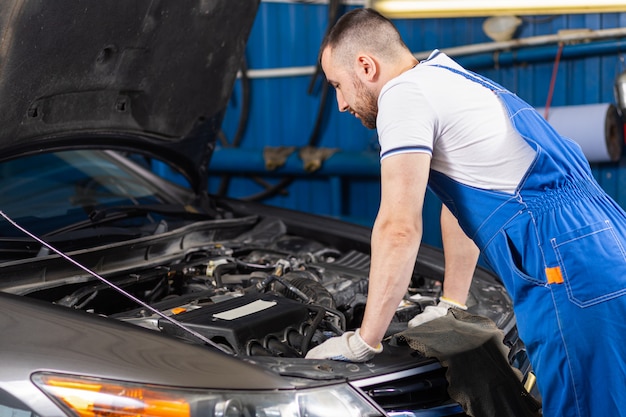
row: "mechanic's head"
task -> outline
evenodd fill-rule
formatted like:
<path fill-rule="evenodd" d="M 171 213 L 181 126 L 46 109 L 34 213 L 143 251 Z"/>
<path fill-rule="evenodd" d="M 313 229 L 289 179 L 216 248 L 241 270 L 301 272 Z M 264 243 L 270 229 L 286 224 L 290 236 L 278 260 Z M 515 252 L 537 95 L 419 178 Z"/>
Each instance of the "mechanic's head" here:
<path fill-rule="evenodd" d="M 378 110 L 377 101 L 378 95 L 382 87 L 386 82 L 417 62 L 405 44 L 392 22 L 374 10 L 365 8 L 352 10 L 340 18 L 325 38 L 320 49 L 320 62 L 328 81 L 336 90 L 339 111 L 349 111 L 358 118 L 369 128 L 375 128 Z"/>
<path fill-rule="evenodd" d="M 330 49 L 332 58 L 337 60 L 336 65 L 351 66 L 358 53 L 365 53 L 374 55 L 382 59 L 392 62 L 401 58 L 408 50 L 399 33 L 391 21 L 373 9 L 362 8 L 353 10 L 342 16 L 331 29 L 323 41 L 320 50 L 322 54 L 326 48 Z"/>

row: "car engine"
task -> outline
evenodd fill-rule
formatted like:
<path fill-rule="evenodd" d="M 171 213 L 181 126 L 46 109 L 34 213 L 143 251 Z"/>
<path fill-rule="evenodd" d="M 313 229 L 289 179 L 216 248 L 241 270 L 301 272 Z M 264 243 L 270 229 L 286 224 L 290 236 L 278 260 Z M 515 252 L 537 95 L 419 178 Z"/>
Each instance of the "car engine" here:
<path fill-rule="evenodd" d="M 175 318 L 179 322 L 235 353 L 241 355 L 264 355 L 299 357 L 307 351 L 317 332 L 340 334 L 359 320 L 364 307 L 367 288 L 367 270 L 370 256 L 355 252 L 344 255 L 320 246 L 314 242 L 288 236 L 284 236 L 268 249 L 242 246 L 235 249 L 220 245 L 216 253 L 195 253 L 187 261 L 164 270 L 162 278 L 169 293 L 151 305 Z M 116 314 L 117 318 L 194 341 L 192 334 L 143 308 Z M 285 250 L 285 248 L 299 248 L 297 252 Z"/>
<path fill-rule="evenodd" d="M 130 323 L 194 343 L 208 345 L 238 356 L 304 357 L 309 349 L 329 338 L 360 327 L 367 298 L 370 257 L 363 245 L 321 243 L 324 235 L 303 234 L 292 231 L 279 218 L 251 216 L 247 218 L 199 223 L 153 234 L 129 243 L 96 246 L 89 250 L 71 253 L 77 260 L 45 254 L 33 259 L 5 263 L 2 273 L 3 290 Z M 443 258 L 419 256 L 406 297 L 398 307 L 388 331 L 389 335 L 405 329 L 407 321 L 437 301 L 442 292 Z M 508 296 L 489 274 L 484 281 L 478 273 L 467 303 L 471 311 L 493 318 L 496 322 L 510 319 Z M 103 276 L 84 268 L 90 274 L 79 274 L 68 260 L 78 265 L 93 265 Z"/>
<path fill-rule="evenodd" d="M 84 264 L 93 265 L 104 274 L 78 274 L 66 260 L 49 254 L 28 263 L 19 262 L 3 271 L 5 284 L 18 275 L 21 284 L 3 290 L 130 323 L 183 339 L 191 343 L 208 344 L 227 352 L 241 356 L 303 357 L 309 349 L 329 338 L 360 326 L 366 302 L 370 256 L 358 248 L 350 247 L 340 250 L 329 244 L 288 231 L 282 220 L 270 217 L 248 223 L 240 220 L 230 223 L 205 226 L 201 234 L 196 227 L 188 233 L 177 231 L 171 238 L 165 233 L 148 237 L 140 244 L 128 244 L 116 247 L 103 245 L 84 253 L 73 253 Z M 415 273 L 412 293 L 419 298 L 407 299 L 398 309 L 395 321 L 404 323 L 428 305 L 435 303 L 440 292 L 441 282 L 437 272 L 430 277 Z"/>
<path fill-rule="evenodd" d="M 190 254 L 184 262 L 154 271 L 161 278 L 153 277 L 162 293 L 156 301 L 150 301 L 151 306 L 167 314 L 185 327 L 203 335 L 229 352 L 245 356 L 303 357 L 310 348 L 328 338 L 359 326 L 365 306 L 368 281 L 369 255 L 355 250 L 343 253 L 312 240 L 283 234 L 266 247 L 259 247 L 254 244 L 221 243 L 212 249 Z M 158 316 L 143 307 L 111 315 L 116 318 L 186 339 L 191 342 L 197 341 L 193 334 L 168 320 Z M 421 310 L 425 303 L 431 304 L 433 299 L 426 297 L 422 303 L 409 303 L 398 312 L 398 320 L 406 320 Z M 159 290 L 155 287 L 150 293 L 156 294 Z M 432 286 L 436 288 L 440 284 L 433 281 Z"/>

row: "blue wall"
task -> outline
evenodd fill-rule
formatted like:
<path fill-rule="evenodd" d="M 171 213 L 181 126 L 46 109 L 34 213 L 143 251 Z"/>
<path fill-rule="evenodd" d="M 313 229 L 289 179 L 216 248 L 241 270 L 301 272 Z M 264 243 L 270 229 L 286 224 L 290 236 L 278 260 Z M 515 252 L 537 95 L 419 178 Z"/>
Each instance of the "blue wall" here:
<path fill-rule="evenodd" d="M 322 76 L 314 77 L 313 70 L 317 61 L 318 50 L 332 11 L 327 4 L 263 1 L 248 44 L 246 61 L 248 77 L 239 78 L 225 117 L 221 147 L 249 150 L 251 156 L 230 161 L 231 168 L 223 175 L 215 175 L 210 182 L 210 192 L 243 198 L 260 199 L 266 203 L 336 217 L 364 224 L 371 225 L 378 209 L 379 185 L 376 168 L 367 176 L 357 175 L 349 169 L 322 175 L 297 173 L 300 162 L 295 152 L 289 156 L 293 170 L 276 170 L 263 175 L 237 175 L 250 167 L 254 160 L 261 160 L 264 147 L 293 147 L 297 150 L 310 144 L 322 148 L 340 150 L 350 155 L 364 155 L 366 161 L 376 160 L 377 140 L 375 132 L 366 129 L 350 115 L 338 112 L 333 90 L 324 95 L 325 83 Z M 624 68 L 621 54 L 625 46 L 617 39 L 563 45 L 551 106 L 614 102 L 613 85 L 615 78 Z M 469 54 L 455 57 L 462 64 L 493 79 L 519 95 L 536 107 L 546 107 L 558 45 L 549 44 L 494 53 Z M 395 22 L 408 45 L 415 53 L 492 42 L 482 31 L 483 18 L 461 18 L 457 19 L 399 20 Z M 537 16 L 525 17 L 517 38 L 551 35 L 566 29 L 608 29 L 626 26 L 626 14 Z M 626 173 L 621 162 L 593 165 L 595 176 L 622 206 L 626 206 Z M 439 204 L 433 196 L 428 195 L 425 213 L 425 242 L 440 246 L 440 236 L 437 221 Z M 276 76 L 275 69 L 292 69 L 297 75 Z M 215 158 L 227 158 L 217 150 Z M 355 6 L 342 6 L 341 13 Z M 501 59 L 495 64 L 494 57 Z"/>

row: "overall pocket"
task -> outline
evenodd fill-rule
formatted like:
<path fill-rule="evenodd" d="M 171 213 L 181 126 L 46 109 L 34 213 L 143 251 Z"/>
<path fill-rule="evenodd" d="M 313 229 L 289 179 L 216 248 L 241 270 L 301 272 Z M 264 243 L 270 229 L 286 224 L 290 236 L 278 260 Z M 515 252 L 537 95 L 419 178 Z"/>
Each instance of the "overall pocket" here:
<path fill-rule="evenodd" d="M 569 299 L 575 304 L 581 307 L 586 307 L 626 294 L 626 252 L 610 222 L 606 221 L 596 223 L 562 234 L 550 240 L 551 245 L 555 252 L 562 274 L 563 282 L 566 286 Z"/>

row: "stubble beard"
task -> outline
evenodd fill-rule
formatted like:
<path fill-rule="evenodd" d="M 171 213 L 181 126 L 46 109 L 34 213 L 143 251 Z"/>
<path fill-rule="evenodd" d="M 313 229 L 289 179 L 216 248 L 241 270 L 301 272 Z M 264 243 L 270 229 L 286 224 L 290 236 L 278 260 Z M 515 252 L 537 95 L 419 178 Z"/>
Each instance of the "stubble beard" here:
<path fill-rule="evenodd" d="M 369 129 L 376 129 L 376 121 L 378 112 L 377 99 L 376 95 L 370 90 L 369 90 L 361 80 L 355 79 L 354 85 L 355 85 L 356 94 L 358 101 L 358 108 L 353 110 L 358 114 L 361 121 L 364 126 Z"/>

